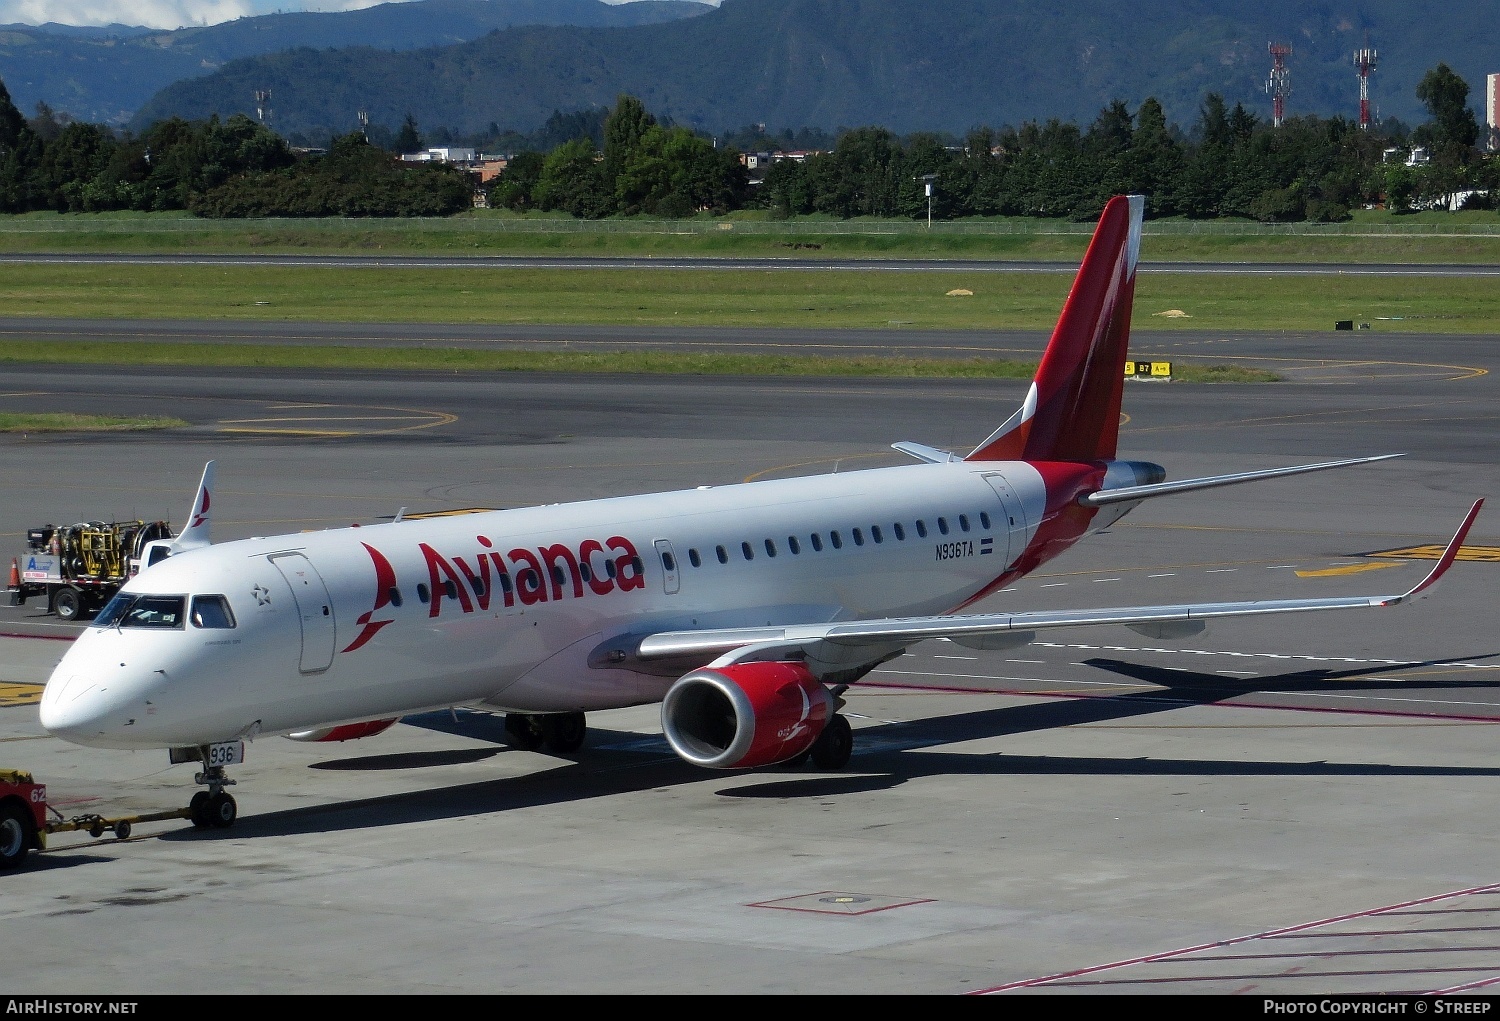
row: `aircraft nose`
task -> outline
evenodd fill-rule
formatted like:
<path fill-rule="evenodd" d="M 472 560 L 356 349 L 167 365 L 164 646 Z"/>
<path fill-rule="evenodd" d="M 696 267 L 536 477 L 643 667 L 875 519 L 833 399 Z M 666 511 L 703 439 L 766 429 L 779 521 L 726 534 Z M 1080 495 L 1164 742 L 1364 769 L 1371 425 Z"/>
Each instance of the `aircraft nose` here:
<path fill-rule="evenodd" d="M 46 684 L 39 708 L 40 721 L 44 729 L 54 736 L 65 739 L 81 737 L 98 730 L 102 715 L 98 699 L 88 697 L 98 687 L 90 678 L 76 674 L 54 674 Z"/>

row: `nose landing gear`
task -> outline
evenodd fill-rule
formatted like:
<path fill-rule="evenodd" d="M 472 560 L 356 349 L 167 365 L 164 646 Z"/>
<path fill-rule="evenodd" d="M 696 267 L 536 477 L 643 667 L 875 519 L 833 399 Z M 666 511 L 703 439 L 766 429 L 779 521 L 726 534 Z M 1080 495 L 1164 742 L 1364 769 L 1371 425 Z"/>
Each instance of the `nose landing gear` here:
<path fill-rule="evenodd" d="M 237 818 L 237 805 L 235 800 L 224 788 L 237 782 L 227 777 L 224 766 L 210 766 L 203 772 L 195 773 L 195 783 L 208 786 L 208 791 L 197 791 L 190 800 L 189 806 L 190 818 L 196 829 L 227 828 L 233 825 Z M 209 756 L 204 748 L 204 760 Z"/>

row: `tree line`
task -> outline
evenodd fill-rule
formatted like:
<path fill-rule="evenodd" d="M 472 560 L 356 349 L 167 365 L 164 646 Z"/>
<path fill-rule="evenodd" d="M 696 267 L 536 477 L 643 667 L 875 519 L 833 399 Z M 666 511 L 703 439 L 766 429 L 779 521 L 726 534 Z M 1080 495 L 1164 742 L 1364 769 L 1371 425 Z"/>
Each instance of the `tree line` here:
<path fill-rule="evenodd" d="M 156 122 L 139 134 L 121 133 L 104 126 L 74 121 L 41 105 L 33 118 L 23 118 L 0 82 L 0 212 L 16 213 L 36 211 L 185 210 L 207 217 L 448 215 L 472 205 L 473 186 L 466 172 L 437 163 L 400 164 L 357 132 L 332 140 L 326 150 L 300 154 L 273 131 L 243 115 L 197 121 L 174 118 Z"/>
<path fill-rule="evenodd" d="M 1500 163 L 1478 153 L 1479 130 L 1463 79 L 1442 63 L 1425 74 L 1416 91 L 1432 118 L 1413 130 L 1391 120 L 1367 130 L 1344 118 L 1296 117 L 1275 126 L 1216 94 L 1207 95 L 1188 130 L 1167 121 L 1161 103 L 1149 98 L 1134 110 L 1113 101 L 1086 127 L 1056 119 L 997 129 L 979 127 L 960 141 L 931 132 L 899 137 L 879 126 L 840 131 L 826 150 L 775 162 L 753 188 L 739 148 L 656 119 L 637 97 L 621 96 L 612 110 L 556 114 L 526 141 L 547 143 L 517 152 L 487 190 L 490 206 L 563 212 L 582 218 L 641 215 L 672 218 L 761 206 L 775 218 L 811 214 L 948 219 L 973 216 L 1095 217 L 1111 194 L 1145 193 L 1149 216 L 1244 217 L 1265 221 L 1342 221 L 1356 208 L 1378 204 L 1405 211 L 1462 194 L 1470 207 L 1493 206 L 1500 193 Z M 440 216 L 471 206 L 474 182 L 465 171 L 439 163 L 406 163 L 359 131 L 333 139 L 325 151 L 300 152 L 263 125 L 241 115 L 204 121 L 164 120 L 135 135 L 58 116 L 42 105 L 29 121 L 21 115 L 0 83 L 0 212 L 186 209 L 202 216 Z M 378 133 L 391 151 L 412 151 L 423 143 L 410 115 L 398 133 Z M 728 136 L 745 147 L 779 147 L 759 124 Z M 1425 162 L 1406 158 L 1417 147 L 1428 155 Z"/>
<path fill-rule="evenodd" d="M 959 143 L 932 132 L 900 137 L 878 126 L 841 131 L 830 150 L 774 161 L 757 188 L 749 188 L 734 147 L 710 153 L 706 139 L 659 125 L 634 97 L 623 96 L 604 122 L 602 147 L 584 136 L 546 152 L 519 153 L 490 192 L 491 205 L 561 211 L 588 218 L 644 213 L 666 217 L 759 205 L 778 217 L 813 214 L 948 219 L 971 216 L 1096 217 L 1110 195 L 1136 192 L 1148 196 L 1147 216 L 1242 217 L 1265 221 L 1344 221 L 1355 208 L 1380 204 L 1400 212 L 1460 195 L 1470 208 L 1495 205 L 1500 165 L 1478 153 L 1479 126 L 1467 102 L 1469 85 L 1443 63 L 1426 73 L 1416 91 L 1432 118 L 1412 131 L 1394 120 L 1366 129 L 1345 118 L 1296 117 L 1274 126 L 1236 104 L 1231 110 L 1217 93 L 1204 97 L 1197 121 L 1186 131 L 1168 122 L 1159 101 L 1147 98 L 1133 113 L 1122 101 L 1111 102 L 1087 128 L 1055 119 L 999 129 L 979 127 Z M 764 132 L 747 129 L 732 137 L 775 144 Z M 1426 163 L 1407 159 L 1416 148 L 1426 152 Z"/>

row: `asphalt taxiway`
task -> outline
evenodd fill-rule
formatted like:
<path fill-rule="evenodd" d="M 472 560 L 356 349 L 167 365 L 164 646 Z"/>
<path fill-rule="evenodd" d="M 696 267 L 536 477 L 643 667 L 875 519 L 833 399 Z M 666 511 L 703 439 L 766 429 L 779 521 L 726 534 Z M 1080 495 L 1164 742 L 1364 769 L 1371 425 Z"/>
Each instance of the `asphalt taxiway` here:
<path fill-rule="evenodd" d="M 1032 992 L 1385 993 L 1485 988 L 1500 980 L 1500 873 L 1493 852 L 1500 806 L 1500 644 L 1496 622 L 1500 505 L 1481 515 L 1462 560 L 1430 599 L 1399 609 L 1219 622 L 1198 638 L 1167 643 L 1120 628 L 1059 630 L 1022 649 L 984 653 L 933 641 L 879 670 L 847 696 L 857 744 L 848 770 L 704 773 L 671 756 L 654 706 L 592 714 L 585 748 L 567 759 L 509 748 L 497 717 L 467 711 L 411 717 L 375 739 L 333 746 L 260 739 L 234 772 L 241 816 L 233 830 L 198 833 L 180 822 L 141 824 L 127 842 L 63 835 L 25 871 L 0 876 L 0 987 L 35 993 L 459 992 L 892 993 Z M 1024 382 L 963 381 L 87 370 L 16 367 L 0 372 L 0 410 L 168 411 L 191 424 L 170 434 L 0 437 L 0 532 L 18 548 L 30 524 L 116 517 L 180 518 L 205 460 L 218 459 L 217 538 L 367 523 L 396 513 L 539 503 L 899 463 L 892 440 L 967 450 L 1015 408 Z M 1173 478 L 1394 451 L 1407 457 L 1364 467 L 1157 500 L 987 602 L 997 609 L 1404 591 L 1431 566 L 1421 548 L 1446 540 L 1474 498 L 1500 495 L 1496 340 L 1371 332 L 1293 336 L 1137 335 L 1135 351 L 1281 365 L 1285 384 L 1129 383 L 1121 455 L 1162 462 Z M 38 726 L 34 694 L 75 630 L 30 607 L 0 607 L 0 633 L 0 655 L 0 765 L 33 770 L 63 812 L 138 813 L 178 807 L 191 792 L 191 766 L 168 766 L 164 753 L 87 751 L 52 740 Z M 1036 351 L 1037 336 L 952 337 L 950 341 Z"/>

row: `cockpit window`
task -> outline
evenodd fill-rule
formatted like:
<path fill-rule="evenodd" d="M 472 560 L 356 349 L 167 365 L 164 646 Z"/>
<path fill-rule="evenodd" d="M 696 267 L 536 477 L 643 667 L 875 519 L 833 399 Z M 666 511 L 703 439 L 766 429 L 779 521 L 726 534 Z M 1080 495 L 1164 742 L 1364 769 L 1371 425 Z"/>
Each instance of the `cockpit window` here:
<path fill-rule="evenodd" d="M 197 595 L 192 597 L 190 619 L 194 627 L 209 629 L 231 629 L 235 627 L 235 619 L 226 597 L 222 595 Z"/>
<path fill-rule="evenodd" d="M 179 595 L 163 595 L 128 593 L 120 592 L 96 616 L 93 622 L 95 627 L 147 628 L 183 628 L 186 597 Z"/>

